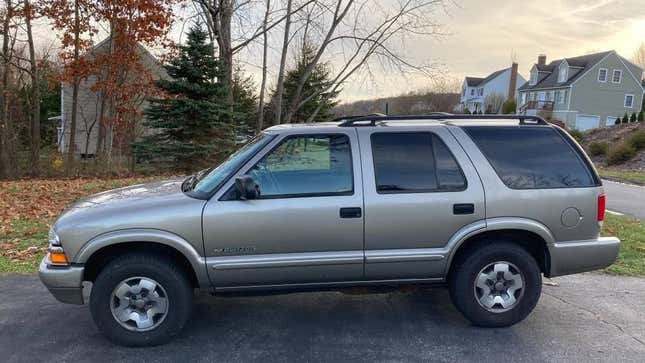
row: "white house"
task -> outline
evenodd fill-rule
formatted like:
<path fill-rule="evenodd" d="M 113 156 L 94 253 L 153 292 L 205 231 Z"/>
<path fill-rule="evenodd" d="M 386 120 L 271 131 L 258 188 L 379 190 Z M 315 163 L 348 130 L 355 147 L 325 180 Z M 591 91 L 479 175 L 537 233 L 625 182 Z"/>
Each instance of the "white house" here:
<path fill-rule="evenodd" d="M 514 62 L 511 67 L 496 71 L 484 78 L 474 77 L 465 77 L 462 87 L 462 92 L 460 100 L 459 111 L 463 111 L 467 109 L 471 112 L 476 112 L 497 113 L 501 111 L 501 103 L 511 98 L 515 98 L 519 87 L 527 81 L 518 73 L 518 64 Z"/>

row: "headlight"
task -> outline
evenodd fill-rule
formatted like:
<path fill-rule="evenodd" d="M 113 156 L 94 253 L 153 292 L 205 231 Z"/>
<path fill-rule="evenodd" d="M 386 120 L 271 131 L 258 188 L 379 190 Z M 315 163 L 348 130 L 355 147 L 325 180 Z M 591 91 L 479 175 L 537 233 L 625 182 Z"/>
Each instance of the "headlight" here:
<path fill-rule="evenodd" d="M 58 235 L 52 226 L 49 231 L 48 236 L 49 244 L 52 246 L 61 246 L 60 239 Z"/>

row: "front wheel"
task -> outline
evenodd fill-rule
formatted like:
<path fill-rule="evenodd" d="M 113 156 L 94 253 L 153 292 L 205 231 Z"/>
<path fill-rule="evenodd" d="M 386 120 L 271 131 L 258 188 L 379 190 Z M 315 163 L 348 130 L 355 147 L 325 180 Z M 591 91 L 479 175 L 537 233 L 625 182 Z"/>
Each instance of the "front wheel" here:
<path fill-rule="evenodd" d="M 192 306 L 193 290 L 185 271 L 170 259 L 164 256 L 137 254 L 129 254 L 117 258 L 105 266 L 97 277 L 91 290 L 90 309 L 96 325 L 105 336 L 116 344 L 127 346 L 147 346 L 165 343 L 179 333 L 189 318 Z"/>
<path fill-rule="evenodd" d="M 540 296 L 542 283 L 540 270 L 535 260 L 526 250 L 515 244 L 504 242 L 483 244 L 471 249 L 457 261 L 451 274 L 449 282 L 451 299 L 459 311 L 475 325 L 485 327 L 502 327 L 512 325 L 523 320 L 534 309 Z"/>

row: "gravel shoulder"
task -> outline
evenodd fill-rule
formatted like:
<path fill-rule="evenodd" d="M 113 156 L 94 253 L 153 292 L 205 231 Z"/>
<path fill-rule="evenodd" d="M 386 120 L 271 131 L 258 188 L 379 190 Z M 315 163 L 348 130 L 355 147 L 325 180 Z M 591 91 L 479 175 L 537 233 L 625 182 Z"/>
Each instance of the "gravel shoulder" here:
<path fill-rule="evenodd" d="M 5 362 L 68 361 L 319 361 L 499 361 L 500 356 L 518 362 L 585 361 L 642 362 L 645 348 L 645 279 L 595 274 L 582 274 L 553 279 L 559 286 L 544 286 L 543 295 L 536 309 L 528 319 L 513 327 L 501 329 L 482 329 L 471 326 L 452 306 L 446 290 L 441 287 L 373 295 L 348 295 L 334 292 L 293 294 L 262 297 L 212 297 L 205 295 L 197 298 L 193 318 L 181 336 L 166 346 L 141 349 L 117 347 L 106 341 L 95 328 L 87 307 L 61 304 L 54 300 L 34 275 L 0 275 L 0 354 Z"/>

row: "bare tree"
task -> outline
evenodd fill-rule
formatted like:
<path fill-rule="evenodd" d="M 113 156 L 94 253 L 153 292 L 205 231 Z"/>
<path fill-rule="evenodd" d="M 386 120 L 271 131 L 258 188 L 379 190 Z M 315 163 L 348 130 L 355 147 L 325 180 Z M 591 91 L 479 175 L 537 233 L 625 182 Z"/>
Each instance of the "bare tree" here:
<path fill-rule="evenodd" d="M 506 100 L 503 94 L 499 93 L 491 93 L 485 97 L 484 102 L 484 110 L 486 113 L 493 114 L 500 113 L 503 104 Z"/>
<path fill-rule="evenodd" d="M 317 15 L 315 21 L 307 26 L 315 28 L 310 34 L 319 34 L 319 39 L 312 39 L 318 46 L 314 58 L 298 80 L 294 97 L 290 100 L 286 112 L 281 122 L 290 122 L 294 114 L 310 100 L 322 93 L 335 93 L 352 76 L 361 71 L 371 72 L 371 65 L 379 66 L 386 72 L 416 72 L 425 76 L 432 76 L 432 66 L 414 63 L 405 57 L 403 44 L 404 40 L 414 35 L 439 35 L 438 25 L 432 21 L 431 11 L 444 6 L 445 0 L 405 0 L 388 5 L 367 0 L 319 0 L 312 4 Z M 328 87 L 313 94 L 302 94 L 303 87 L 318 63 L 328 61 L 335 65 L 335 73 Z M 315 111 L 310 120 L 316 116 Z"/>
<path fill-rule="evenodd" d="M 262 69 L 262 78 L 260 88 L 258 106 L 257 133 L 263 129 L 264 113 L 264 103 L 266 86 L 267 74 L 267 67 L 268 45 L 268 35 L 267 28 L 270 14 L 271 6 L 271 0 L 266 0 L 266 9 L 262 26 L 263 42 Z"/>
<path fill-rule="evenodd" d="M 2 46 L 2 80 L 0 84 L 0 168 L 0 176 L 5 177 L 11 176 L 12 173 L 10 151 L 10 137 L 9 135 L 12 130 L 11 123 L 9 117 L 9 100 L 8 102 L 10 65 L 12 57 L 12 51 L 10 35 L 10 24 L 13 17 L 13 5 L 11 0 L 4 0 L 6 6 L 4 10 L 2 25 L 2 33 L 3 37 Z"/>
<path fill-rule="evenodd" d="M 285 20 L 284 33 L 278 78 L 276 89 L 275 102 L 275 123 L 280 124 L 282 120 L 282 104 L 284 88 L 284 77 L 286 62 L 287 53 L 289 44 L 292 11 L 292 0 L 288 0 L 287 7 L 287 16 Z"/>
<path fill-rule="evenodd" d="M 639 47 L 635 50 L 633 57 L 633 62 L 645 69 L 645 43 L 641 43 Z"/>
<path fill-rule="evenodd" d="M 30 66 L 29 73 L 31 77 L 31 129 L 30 162 L 33 175 L 37 175 L 39 170 L 40 148 L 41 135 L 40 134 L 40 97 L 39 71 L 35 51 L 32 29 L 32 25 L 31 21 L 35 15 L 34 11 L 29 0 L 23 0 L 23 7 L 29 54 L 29 62 Z"/>

